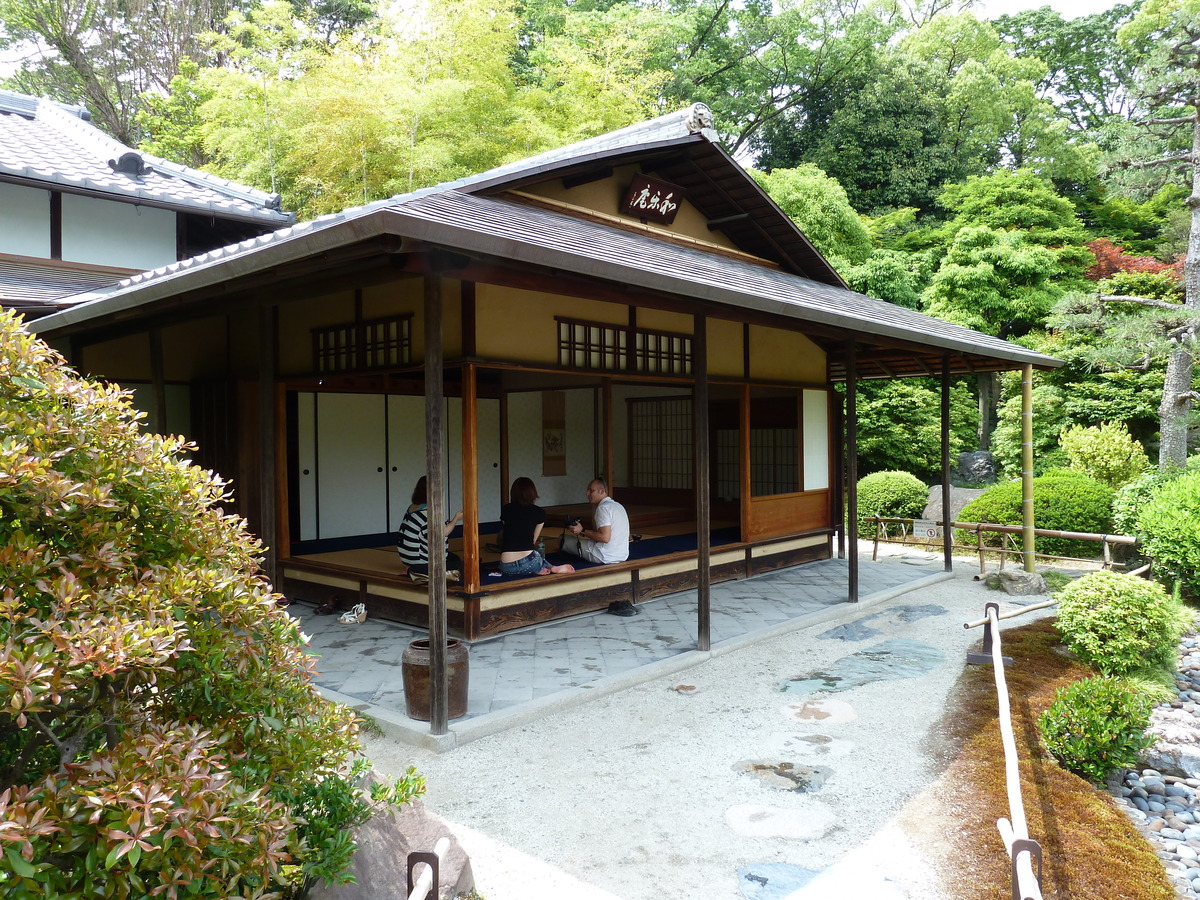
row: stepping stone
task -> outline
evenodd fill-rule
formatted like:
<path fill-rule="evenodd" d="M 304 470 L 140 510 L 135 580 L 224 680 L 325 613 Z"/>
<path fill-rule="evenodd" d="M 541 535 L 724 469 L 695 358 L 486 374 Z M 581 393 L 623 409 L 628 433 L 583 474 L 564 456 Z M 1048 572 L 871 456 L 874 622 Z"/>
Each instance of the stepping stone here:
<path fill-rule="evenodd" d="M 851 641 L 865 641 L 879 636 L 883 633 L 865 623 L 876 617 L 873 616 L 843 624 L 817 635 L 819 639 Z"/>
<path fill-rule="evenodd" d="M 798 793 L 815 793 L 821 789 L 828 777 L 833 774 L 831 769 L 821 766 L 806 766 L 783 760 L 744 760 L 734 764 L 734 770 L 759 779 L 764 785 L 773 789 Z"/>
<path fill-rule="evenodd" d="M 821 734 L 798 735 L 790 732 L 776 732 L 771 735 L 767 743 L 768 749 L 774 753 L 783 754 L 803 760 L 824 760 L 844 757 L 856 747 L 852 741 Z"/>
<path fill-rule="evenodd" d="M 827 804 L 805 797 L 810 803 L 803 809 L 784 809 L 761 805 L 743 804 L 730 807 L 725 814 L 726 823 L 736 832 L 747 837 L 804 840 L 814 840 L 823 837 L 836 823 L 836 817 L 833 811 Z"/>
<path fill-rule="evenodd" d="M 782 708 L 783 715 L 798 722 L 819 725 L 844 724 L 857 719 L 857 714 L 851 705 L 843 701 L 832 699 L 823 699 L 791 704 Z"/>
<path fill-rule="evenodd" d="M 944 662 L 945 654 L 932 646 L 908 639 L 893 639 L 835 661 L 828 669 L 791 678 L 780 686 L 780 692 L 800 694 L 843 691 L 881 680 L 918 677 L 931 671 Z"/>
<path fill-rule="evenodd" d="M 788 900 L 794 892 L 805 886 L 818 872 L 785 863 L 767 862 L 752 863 L 737 869 L 739 885 L 744 900 Z"/>

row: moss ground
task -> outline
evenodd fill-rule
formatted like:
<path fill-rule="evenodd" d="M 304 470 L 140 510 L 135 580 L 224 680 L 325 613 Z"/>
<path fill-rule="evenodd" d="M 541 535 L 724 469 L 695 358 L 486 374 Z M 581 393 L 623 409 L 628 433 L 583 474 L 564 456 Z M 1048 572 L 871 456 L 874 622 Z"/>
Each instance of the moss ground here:
<path fill-rule="evenodd" d="M 1105 792 L 1059 767 L 1040 744 L 1036 720 L 1051 702 L 1056 689 L 1093 673 L 1061 652 L 1051 619 L 1003 630 L 1003 651 L 1015 661 L 1006 671 L 1018 753 L 1022 759 L 1020 774 L 1030 835 L 1043 850 L 1043 896 L 1048 900 L 1172 900 L 1176 895 L 1155 852 Z M 963 673 L 955 694 L 957 701 L 941 725 L 948 763 L 941 796 L 946 807 L 936 814 L 944 820 L 945 860 L 957 860 L 952 878 L 945 879 L 957 900 L 990 900 L 1011 895 L 1009 859 L 994 823 L 1009 813 L 994 681 L 991 666 L 971 666 Z"/>

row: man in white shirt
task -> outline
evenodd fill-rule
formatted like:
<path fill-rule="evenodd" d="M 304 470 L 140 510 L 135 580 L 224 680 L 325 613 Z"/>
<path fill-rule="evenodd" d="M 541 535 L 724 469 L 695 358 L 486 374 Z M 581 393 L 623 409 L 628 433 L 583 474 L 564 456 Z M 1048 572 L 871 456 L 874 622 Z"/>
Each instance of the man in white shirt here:
<path fill-rule="evenodd" d="M 629 555 L 630 526 L 627 512 L 622 505 L 609 496 L 608 486 L 603 478 L 598 477 L 588 484 L 587 497 L 593 508 L 593 529 L 585 528 L 581 522 L 574 522 L 568 529 L 570 533 L 563 536 L 560 547 L 563 551 L 595 563 L 608 564 L 626 561 Z"/>

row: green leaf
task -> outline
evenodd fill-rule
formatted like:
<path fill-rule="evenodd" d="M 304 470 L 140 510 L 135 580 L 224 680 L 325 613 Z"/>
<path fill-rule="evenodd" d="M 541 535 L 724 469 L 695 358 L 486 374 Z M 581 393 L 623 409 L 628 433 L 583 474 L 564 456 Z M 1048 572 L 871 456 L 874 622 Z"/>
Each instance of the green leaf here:
<path fill-rule="evenodd" d="M 31 863 L 23 858 L 12 846 L 6 848 L 5 853 L 10 865 L 15 873 L 23 878 L 34 878 L 37 873 L 36 867 Z"/>
<path fill-rule="evenodd" d="M 44 383 L 38 380 L 24 376 L 13 376 L 11 380 L 16 383 L 32 391 L 47 391 L 48 389 Z"/>

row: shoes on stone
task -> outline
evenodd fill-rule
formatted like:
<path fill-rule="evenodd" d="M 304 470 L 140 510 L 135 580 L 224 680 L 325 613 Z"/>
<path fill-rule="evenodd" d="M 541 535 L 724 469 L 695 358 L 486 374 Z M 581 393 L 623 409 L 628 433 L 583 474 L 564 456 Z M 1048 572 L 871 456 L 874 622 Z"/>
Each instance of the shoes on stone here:
<path fill-rule="evenodd" d="M 630 617 L 638 615 L 640 611 L 629 601 L 613 601 L 608 607 L 607 612 L 614 615 L 624 617 Z"/>
<path fill-rule="evenodd" d="M 360 603 L 341 615 L 338 620 L 339 624 L 350 625 L 360 624 L 365 621 L 367 614 L 366 609 L 364 604 Z"/>

